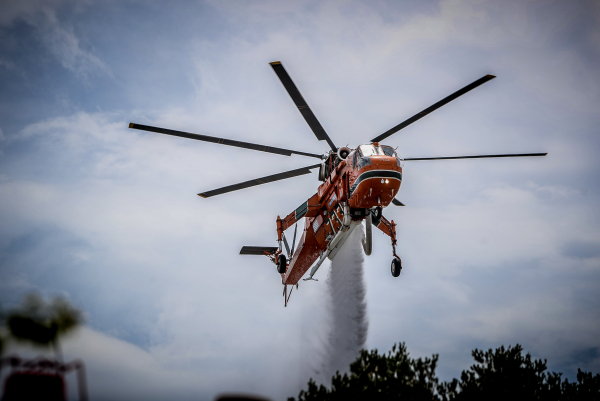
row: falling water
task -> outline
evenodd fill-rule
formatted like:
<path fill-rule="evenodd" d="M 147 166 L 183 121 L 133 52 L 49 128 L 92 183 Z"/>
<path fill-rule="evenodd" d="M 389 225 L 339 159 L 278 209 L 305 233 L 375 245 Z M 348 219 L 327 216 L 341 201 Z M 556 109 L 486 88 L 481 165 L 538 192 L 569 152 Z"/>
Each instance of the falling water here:
<path fill-rule="evenodd" d="M 311 376 L 318 383 L 330 385 L 332 376 L 338 371 L 342 373 L 348 371 L 350 363 L 354 361 L 358 355 L 360 350 L 364 348 L 368 330 L 368 325 L 365 295 L 366 290 L 363 275 L 363 265 L 364 259 L 362 247 L 362 241 L 364 234 L 360 225 L 351 234 L 330 265 L 326 283 L 326 291 L 323 295 L 323 314 L 320 318 L 319 331 L 313 333 L 313 348 L 316 354 L 311 362 Z"/>

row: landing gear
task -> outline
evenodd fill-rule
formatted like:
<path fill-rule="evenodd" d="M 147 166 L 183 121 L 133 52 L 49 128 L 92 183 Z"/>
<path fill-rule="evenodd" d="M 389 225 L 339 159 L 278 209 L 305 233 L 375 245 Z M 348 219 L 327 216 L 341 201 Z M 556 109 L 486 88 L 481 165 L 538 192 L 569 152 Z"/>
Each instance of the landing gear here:
<path fill-rule="evenodd" d="M 393 277 L 397 277 L 400 275 L 402 268 L 401 260 L 399 258 L 395 258 L 392 260 L 391 267 L 391 273 Z"/>
<path fill-rule="evenodd" d="M 285 273 L 286 272 L 287 264 L 286 257 L 284 254 L 280 254 L 278 257 L 277 267 L 277 271 L 281 274 Z"/>
<path fill-rule="evenodd" d="M 372 249 L 372 217 L 371 213 L 368 212 L 366 217 L 365 218 L 365 236 L 363 239 L 362 243 L 364 252 L 367 256 L 371 255 Z"/>
<path fill-rule="evenodd" d="M 372 221 L 372 225 L 374 225 L 391 238 L 392 252 L 393 258 L 391 265 L 391 272 L 393 277 L 397 277 L 400 275 L 402 268 L 401 260 L 396 253 L 396 247 L 397 243 L 395 226 L 396 225 L 393 220 L 391 222 L 381 215 L 381 207 L 375 207 L 370 209 L 370 216 Z M 380 220 L 377 224 L 375 221 L 376 218 Z"/>
<path fill-rule="evenodd" d="M 381 220 L 382 216 L 382 208 L 379 206 L 378 206 L 371 209 L 372 220 L 372 224 L 376 226 L 378 226 Z"/>

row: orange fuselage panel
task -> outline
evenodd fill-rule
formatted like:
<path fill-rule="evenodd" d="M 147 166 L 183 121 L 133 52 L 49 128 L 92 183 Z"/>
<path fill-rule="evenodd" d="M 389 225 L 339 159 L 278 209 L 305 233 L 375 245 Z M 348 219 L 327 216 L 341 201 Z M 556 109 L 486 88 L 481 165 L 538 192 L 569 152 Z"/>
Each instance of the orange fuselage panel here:
<path fill-rule="evenodd" d="M 371 164 L 358 169 L 350 169 L 349 176 L 350 187 L 349 192 L 349 206 L 355 208 L 369 208 L 377 206 L 387 207 L 397 194 L 401 184 L 402 176 L 402 168 L 398 166 L 398 163 L 395 157 L 385 156 L 371 156 Z"/>

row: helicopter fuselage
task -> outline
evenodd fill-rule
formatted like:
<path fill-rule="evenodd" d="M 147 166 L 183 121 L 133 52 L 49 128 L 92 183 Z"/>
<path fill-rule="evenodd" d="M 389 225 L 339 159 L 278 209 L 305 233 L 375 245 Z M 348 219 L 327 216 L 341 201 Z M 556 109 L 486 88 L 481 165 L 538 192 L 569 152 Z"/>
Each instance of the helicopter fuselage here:
<path fill-rule="evenodd" d="M 320 258 L 333 258 L 350 234 L 368 215 L 374 207 L 386 208 L 398 192 L 402 179 L 402 160 L 391 147 L 382 147 L 375 143 L 361 146 L 349 153 L 345 159 L 341 159 L 337 154 L 331 153 L 321 167 L 320 176 L 325 179 L 315 194 L 284 219 L 277 217 L 278 240 L 282 240 L 283 232 L 302 218 L 306 218 L 304 230 L 293 255 L 285 272 L 281 274 L 283 283 L 289 285 L 297 284 L 311 266 Z M 382 225 L 382 230 L 391 234 L 395 225 L 380 217 L 372 223 L 377 226 Z"/>

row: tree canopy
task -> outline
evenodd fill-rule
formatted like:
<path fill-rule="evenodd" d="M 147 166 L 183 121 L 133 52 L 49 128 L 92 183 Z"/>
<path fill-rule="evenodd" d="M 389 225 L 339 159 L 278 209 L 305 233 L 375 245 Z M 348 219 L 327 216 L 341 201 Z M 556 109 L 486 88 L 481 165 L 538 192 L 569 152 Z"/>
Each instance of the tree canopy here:
<path fill-rule="evenodd" d="M 21 306 L 17 308 L 0 315 L 0 319 L 6 326 L 9 337 L 22 341 L 26 341 L 36 345 L 47 346 L 53 346 L 56 352 L 58 346 L 58 339 L 63 335 L 80 325 L 83 319 L 82 312 L 70 304 L 66 299 L 57 296 L 47 303 L 39 294 L 31 293 L 24 298 Z"/>
<path fill-rule="evenodd" d="M 317 384 L 311 379 L 306 390 L 301 390 L 298 396 L 298 401 L 321 400 L 345 400 L 351 398 L 361 398 L 373 400 L 389 400 L 393 399 L 412 400 L 456 401 L 521 399 L 532 400 L 600 400 L 600 374 L 594 375 L 578 370 L 577 381 L 562 380 L 561 373 L 547 372 L 546 360 L 532 360 L 531 354 L 522 355 L 523 348 L 518 344 L 513 347 L 500 347 L 495 350 L 484 351 L 476 349 L 472 352 L 475 363 L 462 373 L 460 379 L 440 383 L 435 372 L 439 355 L 434 355 L 430 358 L 411 358 L 404 343 L 394 346 L 388 354 L 379 354 L 377 350 L 368 351 L 362 350 L 357 360 L 350 365 L 349 373 L 340 374 L 336 371 L 329 388 Z M 291 396 L 288 401 L 296 400 Z"/>

